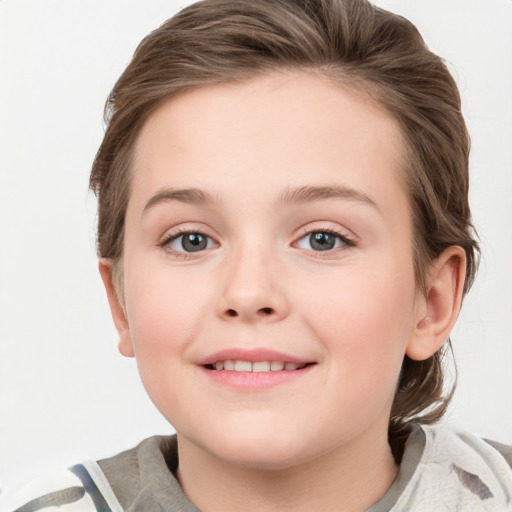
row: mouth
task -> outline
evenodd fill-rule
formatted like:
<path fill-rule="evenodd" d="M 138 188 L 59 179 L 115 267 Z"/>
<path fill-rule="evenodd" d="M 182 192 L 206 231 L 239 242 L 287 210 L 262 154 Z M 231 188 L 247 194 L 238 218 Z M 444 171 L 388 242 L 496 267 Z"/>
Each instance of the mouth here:
<path fill-rule="evenodd" d="M 213 382 L 229 389 L 244 392 L 254 392 L 261 391 L 302 380 L 318 363 L 295 355 L 288 354 L 265 348 L 229 348 L 210 355 L 196 363 L 205 375 Z"/>
<path fill-rule="evenodd" d="M 301 363 L 281 361 L 258 361 L 236 360 L 229 359 L 225 360 L 219 360 L 214 363 L 211 363 L 203 365 L 207 370 L 218 371 L 247 372 L 246 373 L 272 372 L 289 371 L 294 371 L 302 369 L 316 363 Z"/>

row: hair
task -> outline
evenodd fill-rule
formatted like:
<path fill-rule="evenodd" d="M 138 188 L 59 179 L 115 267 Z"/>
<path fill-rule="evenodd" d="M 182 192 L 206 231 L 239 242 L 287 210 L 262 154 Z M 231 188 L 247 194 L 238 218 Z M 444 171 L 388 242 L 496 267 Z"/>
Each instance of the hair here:
<path fill-rule="evenodd" d="M 364 0 L 205 0 L 187 7 L 150 34 L 140 43 L 131 61 L 109 95 L 105 109 L 106 133 L 94 161 L 90 178 L 90 187 L 98 197 L 97 243 L 99 256 L 112 261 L 114 285 L 122 296 L 122 262 L 125 214 L 130 194 L 130 183 L 134 144 L 145 121 L 167 99 L 181 92 L 212 84 L 247 80 L 263 73 L 297 70 L 316 72 L 348 87 L 365 91 L 398 121 L 404 140 L 404 179 L 412 213 L 414 269 L 418 287 L 425 293 L 428 271 L 435 259 L 448 247 L 456 245 L 465 249 L 467 263 L 464 293 L 468 291 L 476 273 L 478 253 L 468 200 L 468 164 L 470 140 L 461 111 L 460 96 L 455 82 L 441 58 L 429 50 L 415 26 L 405 18 L 379 8 Z M 433 423 L 442 417 L 453 394 L 455 383 L 447 391 L 444 382 L 443 359 L 450 340 L 443 348 L 427 360 L 417 361 L 405 356 L 390 417 L 389 440 L 396 459 L 400 460 L 402 447 L 414 422 Z"/>

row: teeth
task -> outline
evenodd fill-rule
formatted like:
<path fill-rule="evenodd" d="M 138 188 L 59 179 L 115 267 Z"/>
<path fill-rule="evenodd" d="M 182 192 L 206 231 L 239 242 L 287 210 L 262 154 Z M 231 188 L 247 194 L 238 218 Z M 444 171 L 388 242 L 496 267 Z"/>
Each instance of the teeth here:
<path fill-rule="evenodd" d="M 290 362 L 274 361 L 264 361 L 254 362 L 238 360 L 227 360 L 225 361 L 217 361 L 213 366 L 217 370 L 224 370 L 242 372 L 263 372 L 287 370 L 289 371 L 303 368 L 307 365 Z"/>
<path fill-rule="evenodd" d="M 235 371 L 240 372 L 251 372 L 252 370 L 252 363 L 248 361 L 237 361 L 239 360 L 235 361 Z"/>
<path fill-rule="evenodd" d="M 232 360 L 226 360 L 228 361 L 224 361 L 224 368 L 225 370 L 229 370 L 231 371 L 235 370 L 235 362 Z"/>
<path fill-rule="evenodd" d="M 268 362 L 256 362 L 252 363 L 252 371 L 255 372 L 266 372 L 270 371 L 270 363 Z"/>

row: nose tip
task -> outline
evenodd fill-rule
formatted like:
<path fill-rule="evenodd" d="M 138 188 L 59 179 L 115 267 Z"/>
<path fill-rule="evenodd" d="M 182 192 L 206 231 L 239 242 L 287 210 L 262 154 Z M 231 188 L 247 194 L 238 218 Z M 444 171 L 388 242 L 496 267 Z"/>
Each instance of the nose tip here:
<path fill-rule="evenodd" d="M 238 258 L 234 264 L 226 265 L 227 271 L 224 275 L 222 285 L 219 289 L 219 294 L 217 299 L 216 314 L 225 320 L 249 322 L 272 322 L 284 318 L 289 313 L 289 306 L 284 287 L 283 282 L 275 279 L 276 271 L 272 271 L 267 260 L 254 256 L 250 258 Z"/>

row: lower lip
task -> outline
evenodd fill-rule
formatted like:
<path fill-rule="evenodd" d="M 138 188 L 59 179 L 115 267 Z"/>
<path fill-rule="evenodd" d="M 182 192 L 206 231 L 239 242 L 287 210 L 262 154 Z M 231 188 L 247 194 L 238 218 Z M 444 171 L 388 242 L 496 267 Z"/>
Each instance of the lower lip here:
<path fill-rule="evenodd" d="M 291 371 L 283 370 L 279 371 L 257 372 L 241 372 L 226 370 L 211 370 L 201 366 L 201 369 L 206 376 L 214 382 L 226 386 L 243 390 L 262 390 L 293 382 L 303 377 L 311 371 L 313 364 L 303 368 Z"/>

